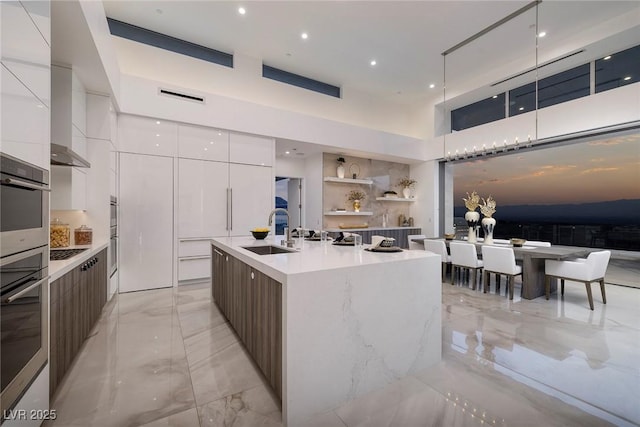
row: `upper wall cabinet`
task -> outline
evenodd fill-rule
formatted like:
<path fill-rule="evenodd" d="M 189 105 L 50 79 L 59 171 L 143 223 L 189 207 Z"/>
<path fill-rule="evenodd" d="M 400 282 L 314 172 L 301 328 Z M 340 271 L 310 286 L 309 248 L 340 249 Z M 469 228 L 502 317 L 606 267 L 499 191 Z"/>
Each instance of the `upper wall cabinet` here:
<path fill-rule="evenodd" d="M 87 179 L 85 171 L 81 168 L 65 166 L 55 166 L 51 165 L 51 189 L 50 208 L 53 210 L 87 210 Z"/>
<path fill-rule="evenodd" d="M 249 164 L 263 166 L 273 166 L 274 158 L 275 143 L 273 138 L 262 137 L 248 134 L 235 133 L 231 133 L 229 140 L 229 162 L 235 163 Z"/>
<path fill-rule="evenodd" d="M 39 98 L 42 103 L 48 107 L 50 106 L 50 46 L 47 40 L 50 35 L 50 22 L 49 5 L 45 2 L 36 2 L 40 5 L 29 4 L 33 2 L 1 1 L 0 6 L 0 40 L 2 45 L 0 49 L 2 64 Z M 43 26 L 38 29 L 34 23 Z M 37 20 L 33 19 L 37 15 Z"/>
<path fill-rule="evenodd" d="M 143 154 L 148 154 L 164 156 L 176 156 L 178 152 L 177 148 L 178 144 L 178 126 L 176 123 L 136 116 L 126 115 L 120 115 L 118 118 L 118 147 L 119 151 Z"/>
<path fill-rule="evenodd" d="M 178 137 L 179 141 L 178 150 L 178 156 L 182 158 L 228 162 L 229 156 L 229 132 L 205 127 L 186 125 L 178 125 Z"/>

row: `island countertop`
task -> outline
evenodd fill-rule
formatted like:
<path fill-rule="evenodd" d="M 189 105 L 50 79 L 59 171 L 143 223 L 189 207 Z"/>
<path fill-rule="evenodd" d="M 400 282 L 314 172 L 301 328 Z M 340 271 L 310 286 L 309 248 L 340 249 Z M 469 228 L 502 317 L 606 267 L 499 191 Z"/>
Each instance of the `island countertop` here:
<path fill-rule="evenodd" d="M 419 372 L 441 360 L 441 261 L 439 256 L 425 251 L 411 250 L 394 253 L 377 253 L 350 246 L 335 246 L 328 242 L 303 241 L 301 251 L 283 254 L 259 255 L 242 248 L 248 246 L 280 245 L 282 236 L 259 240 L 249 237 L 225 237 L 212 239 L 212 292 L 223 313 L 227 316 L 240 336 L 248 337 L 245 345 L 256 353 L 255 360 L 273 380 L 282 397 L 283 424 L 288 427 L 303 425 L 310 416 L 321 414 L 357 397 L 381 388 L 405 376 Z M 262 353 L 257 351 L 258 343 L 271 342 Z M 263 280 L 264 274 L 274 280 Z"/>
<path fill-rule="evenodd" d="M 263 240 L 257 240 L 252 237 L 224 237 L 211 239 L 213 243 L 237 258 L 258 269 L 274 279 L 284 283 L 287 276 L 321 271 L 332 270 L 392 262 L 401 262 L 424 258 L 436 257 L 439 261 L 439 256 L 425 251 L 414 251 L 404 250 L 400 252 L 383 253 L 379 252 L 370 252 L 363 249 L 371 245 L 365 245 L 361 248 L 334 245 L 330 242 L 309 241 L 303 240 L 301 248 L 286 254 L 259 255 L 245 249 L 242 247 L 272 245 L 279 246 L 283 236 L 267 237 Z"/>

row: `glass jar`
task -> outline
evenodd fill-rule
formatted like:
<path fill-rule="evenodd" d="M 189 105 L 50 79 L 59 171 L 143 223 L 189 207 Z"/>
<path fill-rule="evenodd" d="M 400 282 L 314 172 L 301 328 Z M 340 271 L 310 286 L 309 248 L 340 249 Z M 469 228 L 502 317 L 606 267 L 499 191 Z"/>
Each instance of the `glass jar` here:
<path fill-rule="evenodd" d="M 51 222 L 50 227 L 50 247 L 53 248 L 68 247 L 70 244 L 70 228 L 69 224 L 65 224 L 57 218 Z"/>
<path fill-rule="evenodd" d="M 74 241 L 75 245 L 92 245 L 92 229 L 86 226 L 87 225 L 82 225 L 82 226 L 74 230 Z"/>

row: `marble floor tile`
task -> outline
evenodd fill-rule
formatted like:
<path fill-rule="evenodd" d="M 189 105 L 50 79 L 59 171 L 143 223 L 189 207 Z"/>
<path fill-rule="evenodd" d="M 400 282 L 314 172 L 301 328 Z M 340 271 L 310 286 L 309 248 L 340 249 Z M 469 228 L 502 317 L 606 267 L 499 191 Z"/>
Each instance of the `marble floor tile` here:
<path fill-rule="evenodd" d="M 250 427 L 259 426 L 282 427 L 282 416 L 279 401 L 266 386 L 262 385 L 244 391 L 232 394 L 199 407 L 200 421 L 201 426 L 206 427 L 230 426 L 239 427 Z"/>
<path fill-rule="evenodd" d="M 573 426 L 640 425 L 640 328 L 640 289 L 607 285 L 607 304 L 602 304 L 598 287 L 593 286 L 595 310 L 589 310 L 583 284 L 567 283 L 564 297 L 553 293 L 550 299 L 523 300 L 519 296 L 519 283 L 512 302 L 503 294 L 488 293 L 444 282 L 442 288 L 442 363 L 402 379 L 292 427 L 355 427 L 484 426 Z M 58 419 L 44 425 L 72 427 L 87 426 L 282 426 L 281 407 L 223 315 L 211 301 L 209 284 L 202 284 L 116 295 L 107 305 L 50 405 L 58 411 Z"/>

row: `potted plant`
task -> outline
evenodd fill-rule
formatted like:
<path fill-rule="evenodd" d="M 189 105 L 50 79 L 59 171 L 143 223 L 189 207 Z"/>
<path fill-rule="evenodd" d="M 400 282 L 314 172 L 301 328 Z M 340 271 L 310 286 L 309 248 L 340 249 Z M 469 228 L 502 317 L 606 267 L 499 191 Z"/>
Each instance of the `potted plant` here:
<path fill-rule="evenodd" d="M 344 165 L 345 161 L 344 157 L 338 157 L 336 161 L 337 161 L 337 177 L 340 178 L 344 178 L 345 170 Z"/>
<path fill-rule="evenodd" d="M 403 177 L 405 178 L 400 179 L 398 185 L 398 186 L 403 188 L 402 192 L 405 199 L 410 197 L 410 189 L 414 187 L 417 182 L 417 181 L 408 177 Z"/>
<path fill-rule="evenodd" d="M 483 204 L 480 208 L 481 212 L 485 217 L 481 220 L 481 224 L 484 232 L 484 244 L 493 244 L 493 232 L 496 224 L 496 220 L 492 216 L 496 210 L 496 201 L 490 195 L 486 200 L 482 198 Z"/>
<path fill-rule="evenodd" d="M 358 190 L 351 190 L 348 194 L 347 196 L 348 200 L 352 202 L 353 203 L 353 207 L 355 212 L 359 212 L 360 210 L 361 205 L 360 201 L 366 198 L 366 194 L 362 191 Z"/>

